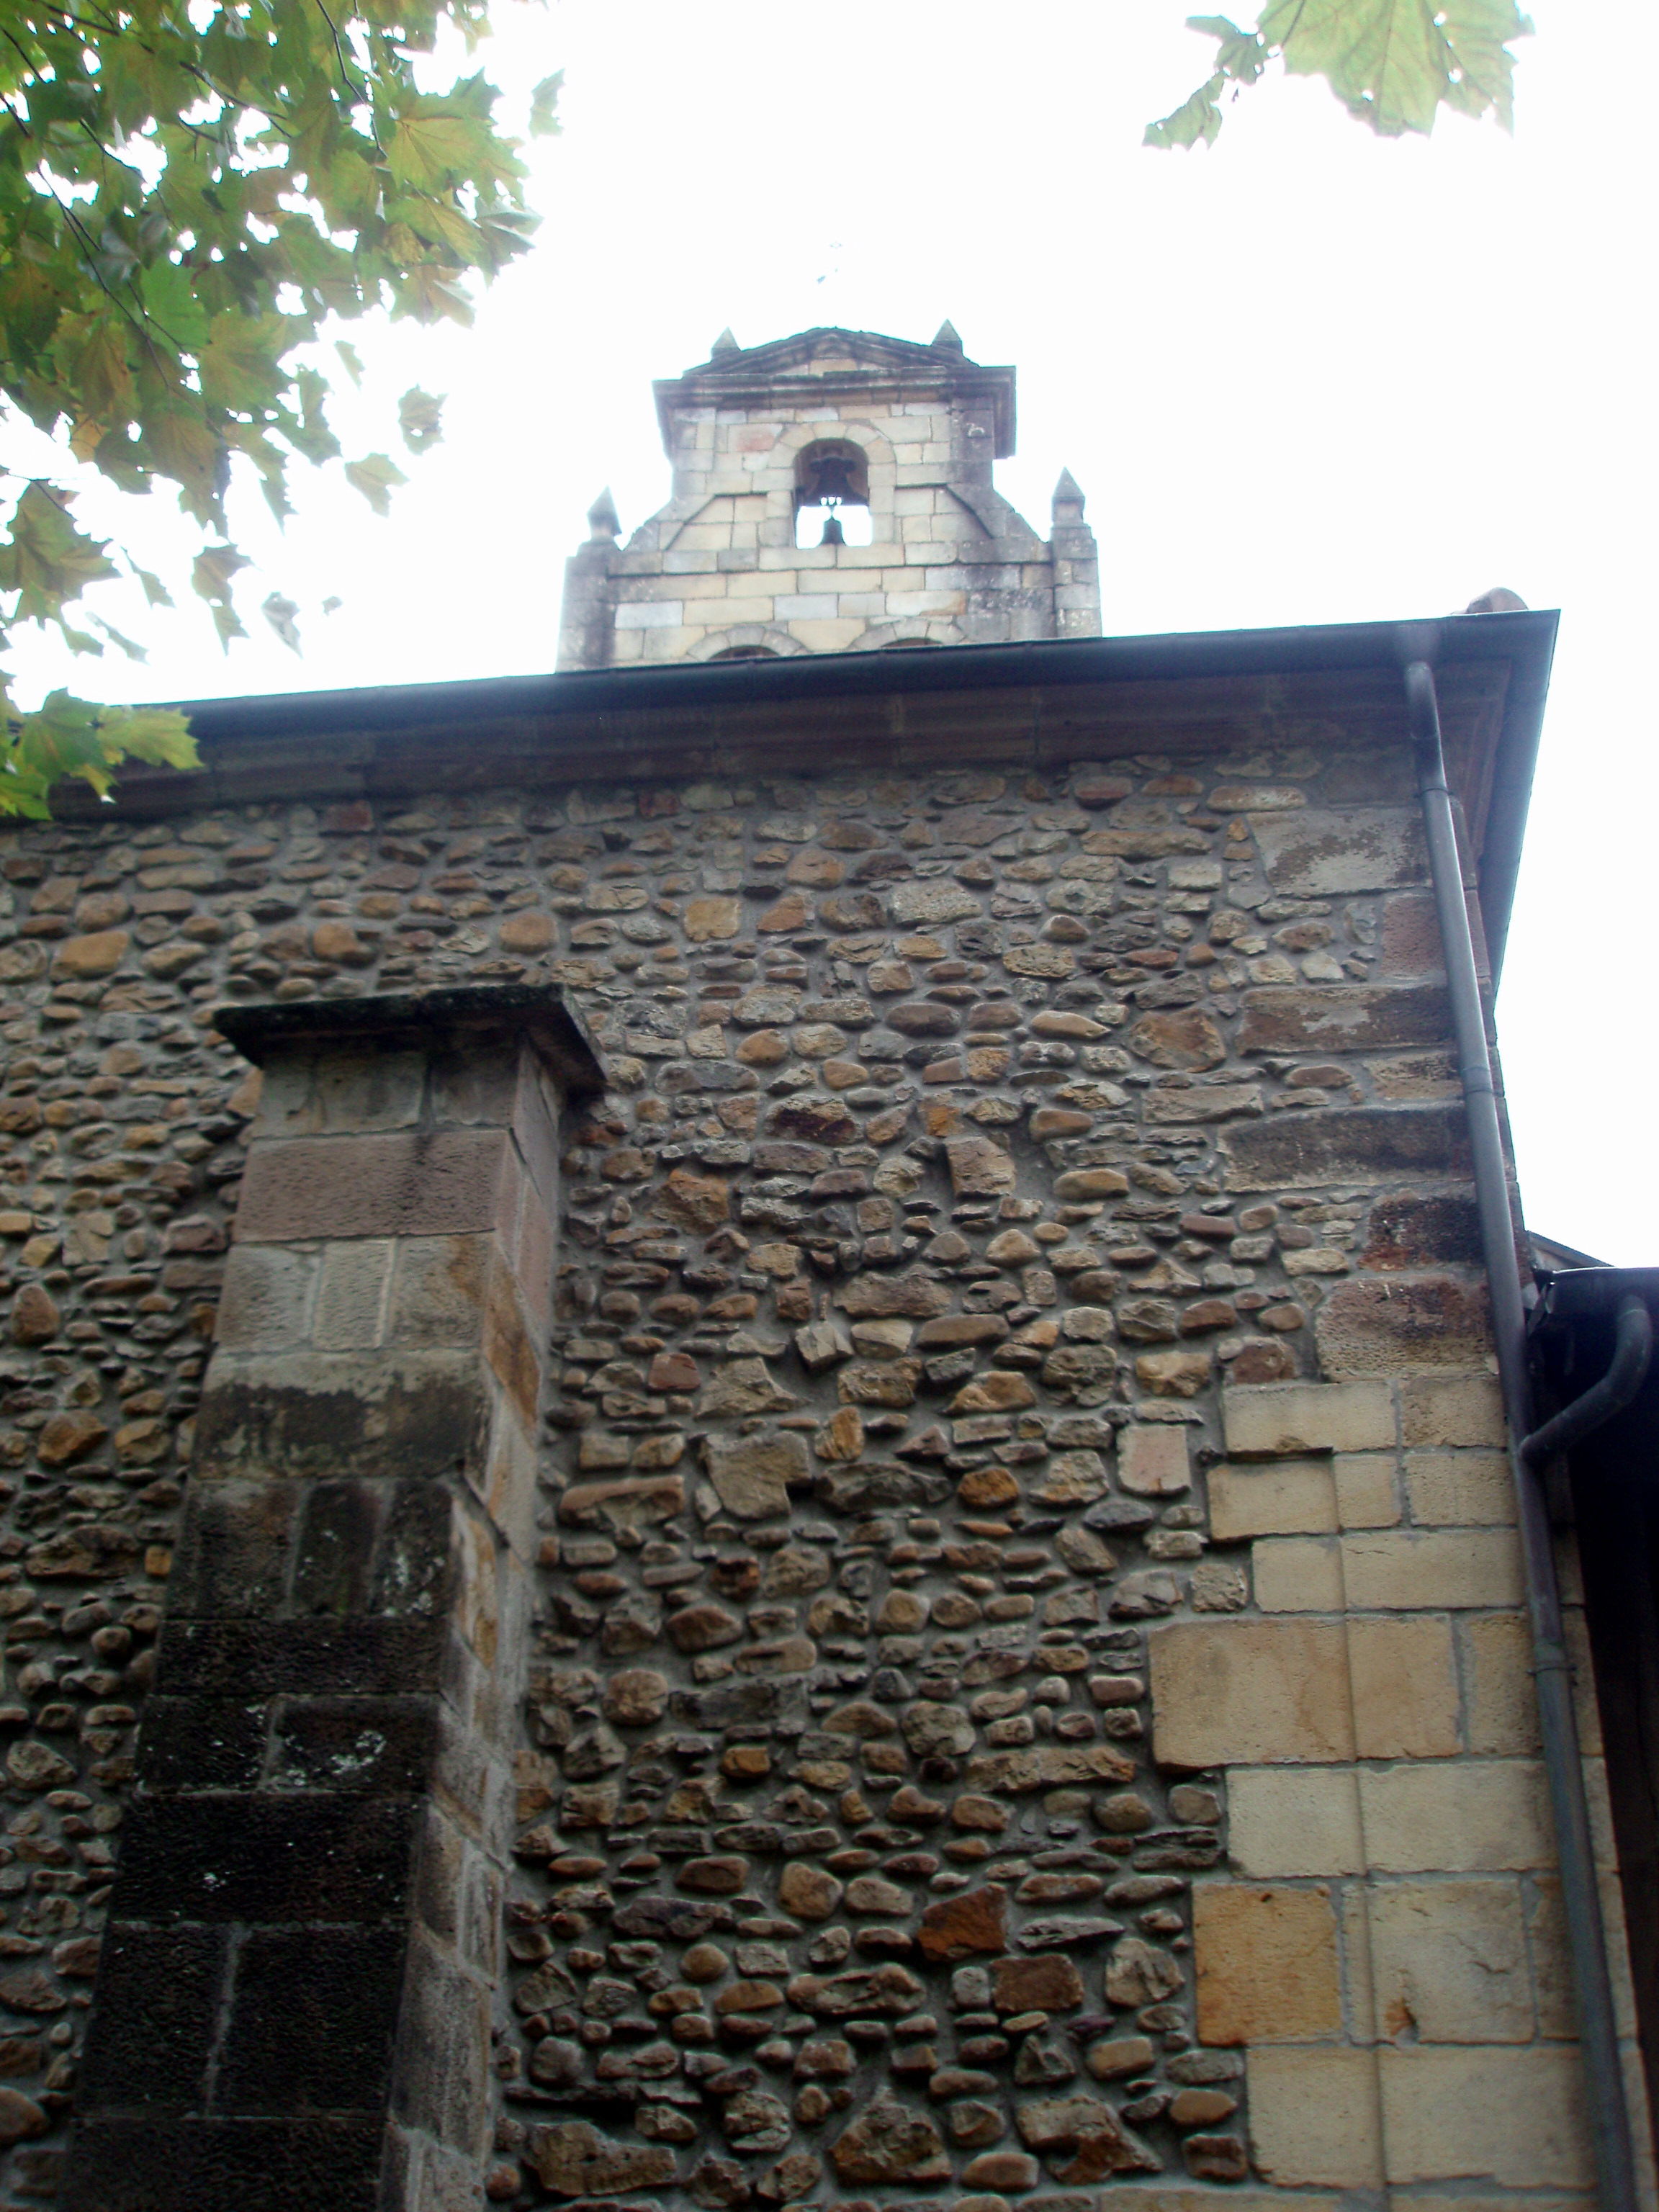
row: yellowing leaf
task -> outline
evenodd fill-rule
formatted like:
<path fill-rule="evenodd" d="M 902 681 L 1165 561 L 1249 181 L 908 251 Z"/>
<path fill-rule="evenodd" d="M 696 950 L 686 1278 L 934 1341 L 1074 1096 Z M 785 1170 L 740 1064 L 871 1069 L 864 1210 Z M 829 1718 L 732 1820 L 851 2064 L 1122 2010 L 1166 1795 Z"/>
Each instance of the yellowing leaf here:
<path fill-rule="evenodd" d="M 388 167 L 396 182 L 431 192 L 470 173 L 488 136 L 488 127 L 474 116 L 455 110 L 446 111 L 435 102 L 400 118 L 393 126 L 386 149 Z"/>
<path fill-rule="evenodd" d="M 100 734 L 107 750 L 117 757 L 126 756 L 186 771 L 200 765 L 199 755 L 185 714 L 165 708 L 105 708 L 100 713 Z"/>
<path fill-rule="evenodd" d="M 199 360 L 203 396 L 212 404 L 243 413 L 269 407 L 288 375 L 279 366 L 281 354 L 290 339 L 291 327 L 288 318 L 275 314 L 252 316 L 234 310 L 215 316 Z"/>
<path fill-rule="evenodd" d="M 67 512 L 67 495 L 57 495 L 37 481 L 27 486 L 13 514 L 9 539 L 0 542 L 0 591 L 18 592 L 17 617 L 41 622 L 60 619 L 63 607 L 93 583 L 118 573 L 106 555 L 106 542 L 94 540 L 78 530 Z"/>
<path fill-rule="evenodd" d="M 185 715 L 173 709 L 102 706 L 82 700 L 61 689 L 52 693 L 33 713 L 20 714 L 0 694 L 0 818 L 10 814 L 45 819 L 52 786 L 66 776 L 80 777 L 101 796 L 109 789 L 115 768 L 128 757 L 186 770 L 200 764 Z"/>
<path fill-rule="evenodd" d="M 544 79 L 534 87 L 532 95 L 528 125 L 531 136 L 537 137 L 556 134 L 560 128 L 556 112 L 556 102 L 563 84 L 563 74 L 561 70 Z"/>
<path fill-rule="evenodd" d="M 180 503 L 199 520 L 210 520 L 216 508 L 225 456 L 222 442 L 203 416 L 181 405 L 173 405 L 143 415 L 145 439 L 163 471 L 181 486 Z"/>
<path fill-rule="evenodd" d="M 206 548 L 195 557 L 192 572 L 192 586 L 200 597 L 218 605 L 229 605 L 232 579 L 240 569 L 249 565 L 248 560 L 234 545 L 224 544 Z"/>
<path fill-rule="evenodd" d="M 398 404 L 398 425 L 407 447 L 417 454 L 441 440 L 442 434 L 441 421 L 442 397 L 431 395 L 416 385 L 404 392 Z"/>
<path fill-rule="evenodd" d="M 390 513 L 389 495 L 391 489 L 408 481 L 405 476 L 386 454 L 372 453 L 361 461 L 348 464 L 345 470 L 346 479 L 368 500 L 376 514 L 385 517 Z"/>
<path fill-rule="evenodd" d="M 474 286 L 525 252 L 529 239 L 517 146 L 495 127 L 495 90 L 478 74 L 431 91 L 422 80 L 453 31 L 470 52 L 488 29 L 489 0 L 345 0 L 343 11 L 273 0 L 124 0 L 119 9 L 31 7 L 1 0 L 8 35 L 0 44 L 0 387 L 22 423 L 100 475 L 102 493 L 144 495 L 167 479 L 200 532 L 180 561 L 226 641 L 241 633 L 232 591 L 241 557 L 223 542 L 229 484 L 257 477 L 280 518 L 295 465 L 339 455 L 328 416 L 330 398 L 362 368 L 344 337 L 352 320 L 380 313 L 467 322 Z M 56 623 L 65 651 L 140 650 L 82 596 L 120 570 L 137 577 L 154 605 L 169 604 L 164 582 L 76 527 L 46 486 L 15 477 L 0 499 L 0 647 L 19 618 Z M 63 692 L 30 716 L 9 703 L 0 683 L 0 812 L 46 812 L 55 777 L 75 772 L 102 789 L 124 744 L 140 742 L 145 727 Z M 439 435 L 439 401 L 416 387 L 398 409 L 399 435 L 416 452 Z M 353 463 L 351 481 L 381 511 L 401 474 L 383 452 Z M 532 128 L 551 126 L 558 85 L 550 78 L 531 97 Z M 271 592 L 265 618 L 291 645 L 294 603 Z"/>
<path fill-rule="evenodd" d="M 101 431 L 126 423 L 131 416 L 134 385 L 126 350 L 127 325 L 112 314 L 94 323 L 72 348 L 72 373 L 78 384 L 85 414 Z"/>

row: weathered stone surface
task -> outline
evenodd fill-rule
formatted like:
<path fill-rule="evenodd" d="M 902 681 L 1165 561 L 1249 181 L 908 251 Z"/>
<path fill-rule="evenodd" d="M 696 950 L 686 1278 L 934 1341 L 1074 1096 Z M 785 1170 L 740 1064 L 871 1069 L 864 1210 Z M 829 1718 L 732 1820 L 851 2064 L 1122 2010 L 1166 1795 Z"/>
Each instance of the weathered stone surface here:
<path fill-rule="evenodd" d="M 670 1474 L 572 1486 L 561 1495 L 558 1510 L 560 1520 L 577 1524 L 603 1520 L 635 1525 L 667 1519 L 684 1507 L 685 1485 L 683 1474 Z"/>
<path fill-rule="evenodd" d="M 1330 1891 L 1323 1886 L 1297 1887 L 1207 1882 L 1195 1886 L 1194 1903 L 1200 2032 L 1206 2045 L 1316 2041 L 1340 2033 L 1340 1996 L 1335 1916 Z"/>
<path fill-rule="evenodd" d="M 967 891 L 947 884 L 908 884 L 897 886 L 891 897 L 894 921 L 905 924 L 937 926 L 976 915 L 981 911 L 979 901 Z"/>
<path fill-rule="evenodd" d="M 605 1685 L 601 1706 L 607 1718 L 621 1726 L 646 1727 L 660 1718 L 666 1707 L 669 1687 L 667 1678 L 653 1668 L 624 1668 L 613 1674 Z"/>
<path fill-rule="evenodd" d="M 1394 1277 L 1385 1282 L 1352 1281 L 1335 1286 L 1322 1305 L 1315 1330 L 1323 1371 L 1334 1382 L 1352 1377 L 1389 1376 L 1424 1369 L 1478 1370 L 1489 1356 L 1491 1343 L 1488 1304 L 1485 1286 L 1443 1275 Z"/>
<path fill-rule="evenodd" d="M 694 943 L 736 937 L 741 924 L 741 904 L 736 898 L 706 896 L 690 900 L 684 913 L 684 927 L 687 937 Z"/>
<path fill-rule="evenodd" d="M 39 1283 L 24 1284 L 13 1299 L 9 1319 L 9 1334 L 15 1343 L 26 1346 L 48 1342 L 58 1334 L 62 1325 L 59 1310 L 48 1291 Z"/>
<path fill-rule="evenodd" d="M 1244 994 L 1244 1018 L 1238 1041 L 1242 1052 L 1318 1051 L 1334 1053 L 1437 1042 L 1449 1033 L 1449 1011 L 1444 989 L 1433 986 L 1369 986 L 1343 985 L 1255 989 Z"/>
<path fill-rule="evenodd" d="M 711 1437 L 705 1442 L 705 1460 L 708 1478 L 724 1508 L 739 1520 L 766 1519 L 781 1516 L 789 1511 L 788 1484 L 805 1482 L 811 1471 L 805 1441 L 796 1433 L 786 1432 L 750 1438 L 732 1439 Z"/>
<path fill-rule="evenodd" d="M 1020 2136 L 1030 2149 L 1048 2154 L 1051 2169 L 1063 2184 L 1097 2182 L 1120 2172 L 1157 2172 L 1158 2162 L 1152 2152 L 1122 2126 L 1109 2106 L 1098 2097 L 1079 2094 L 1020 2103 L 1015 2114 Z"/>
<path fill-rule="evenodd" d="M 1134 1772 L 1133 1761 L 1107 1745 L 1047 1746 L 1030 1750 L 982 1753 L 969 1760 L 966 1771 L 969 1785 L 980 1791 L 1017 1794 L 1042 1788 L 1127 1781 Z"/>
<path fill-rule="evenodd" d="M 797 1402 L 793 1394 L 778 1384 L 763 1358 L 740 1358 L 730 1360 L 708 1383 L 696 1402 L 699 1417 L 743 1416 L 788 1409 Z"/>
<path fill-rule="evenodd" d="M 1112 2080 L 1148 2070 L 1155 2061 L 1155 2047 L 1149 2038 L 1140 2035 L 1120 2035 L 1102 2039 L 1091 2045 L 1085 2056 L 1088 2070 L 1097 2080 Z"/>
<path fill-rule="evenodd" d="M 842 1895 L 842 1884 L 834 1876 L 805 1861 L 793 1861 L 786 1867 L 781 1878 L 778 1894 L 781 1906 L 798 1918 L 814 1923 L 828 1919 Z"/>
<path fill-rule="evenodd" d="M 671 1172 L 656 1197 L 653 1211 L 689 1228 L 708 1231 L 727 1218 L 730 1210 L 730 1188 L 720 1177 L 700 1176 L 686 1170 L 676 1169 Z"/>
<path fill-rule="evenodd" d="M 902 1713 L 901 1723 L 904 1735 L 912 1751 L 919 1756 L 952 1756 L 971 1750 L 976 1738 L 974 1725 L 967 1711 L 962 1707 L 928 1701 L 908 1705 Z"/>
<path fill-rule="evenodd" d="M 1226 1045 L 1212 1019 L 1199 1008 L 1146 1013 L 1127 1032 L 1127 1042 L 1137 1054 L 1158 1067 L 1202 1071 L 1218 1066 L 1228 1057 Z"/>
<path fill-rule="evenodd" d="M 101 1421 L 81 1412 L 66 1412 L 53 1414 L 40 1429 L 35 1449 L 43 1465 L 52 1468 L 66 1466 L 83 1458 L 105 1441 L 110 1432 Z"/>
<path fill-rule="evenodd" d="M 39 2103 L 9 2086 L 0 2085 L 0 2146 L 8 2146 L 44 2134 L 50 2125 L 49 2115 Z"/>
<path fill-rule="evenodd" d="M 676 2163 L 671 2150 L 622 2143 L 605 2136 L 586 2122 L 571 2121 L 531 2128 L 526 2146 L 527 2156 L 544 2187 L 563 2197 L 605 2197 L 666 2185 L 675 2178 Z"/>
<path fill-rule="evenodd" d="M 520 910 L 504 918 L 500 930 L 500 940 L 502 951 L 512 953 L 536 954 L 544 951 L 556 940 L 557 928 L 553 916 L 529 910 Z"/>
<path fill-rule="evenodd" d="M 678 1650 L 686 1652 L 708 1651 L 740 1640 L 744 1628 L 740 1618 L 717 1603 L 707 1602 L 689 1606 L 672 1614 L 668 1622 L 668 1633 Z"/>
<path fill-rule="evenodd" d="M 1006 1890 L 995 1884 L 928 1905 L 922 1913 L 918 1939 L 924 1955 L 933 1960 L 955 1960 L 979 1954 L 999 1954 L 1006 1948 Z"/>
<path fill-rule="evenodd" d="M 1084 1984 L 1072 1960 L 1062 1955 L 1041 1955 L 1033 1957 L 1000 1959 L 994 1970 L 994 2002 L 998 2012 L 1015 2014 L 1036 2009 L 1052 2014 L 1073 2010 L 1085 2003 Z"/>
<path fill-rule="evenodd" d="M 1007 1151 L 985 1136 L 969 1135 L 948 1139 L 946 1147 L 952 1187 L 959 1195 L 1000 1194 L 1013 1189 L 1017 1180 L 1013 1159 Z"/>
<path fill-rule="evenodd" d="M 1352 1759 L 1353 1741 L 1345 1640 L 1338 1624 L 1284 1619 L 1181 1622 L 1157 1628 L 1149 1639 L 1156 1748 L 1161 1764 L 1197 1770 L 1224 1763 L 1258 1764 L 1285 1760 L 1328 1763 Z"/>
<path fill-rule="evenodd" d="M 1184 1425 L 1131 1425 L 1121 1431 L 1118 1439 L 1119 1479 L 1124 1489 L 1136 1495 L 1153 1497 L 1179 1495 L 1190 1486 L 1191 1478 L 1188 1438 Z"/>
<path fill-rule="evenodd" d="M 118 968 L 132 940 L 125 930 L 107 930 L 66 939 L 54 948 L 53 967 L 58 973 L 76 977 L 90 977 L 106 975 Z"/>
<path fill-rule="evenodd" d="M 1036 2187 L 1041 2172 L 1034 2157 L 1012 2150 L 981 2152 L 963 2167 L 961 2179 L 966 2186 L 996 2192 L 1023 2192 Z"/>
<path fill-rule="evenodd" d="M 837 1303 L 850 1315 L 859 1318 L 892 1316 L 927 1319 L 945 1312 L 951 1301 L 947 1285 L 919 1267 L 897 1275 L 860 1274 L 837 1293 Z"/>
<path fill-rule="evenodd" d="M 950 2179 L 951 2168 L 939 2132 L 928 2115 L 881 2096 L 858 2116 L 830 2148 L 830 2157 L 841 2183 L 910 2184 Z"/>
<path fill-rule="evenodd" d="M 1389 890 L 1426 881 L 1427 869 L 1419 817 L 1415 810 L 1357 806 L 1338 810 L 1308 809 L 1301 813 L 1259 814 L 1252 823 L 1269 881 L 1277 890 L 1316 897 Z"/>
<path fill-rule="evenodd" d="M 1249 1192 L 1392 1181 L 1413 1176 L 1458 1180 L 1469 1173 L 1466 1127 L 1461 1109 L 1425 1106 L 1320 1109 L 1230 1128 L 1220 1140 L 1227 1158 L 1226 1186 L 1232 1191 Z"/>

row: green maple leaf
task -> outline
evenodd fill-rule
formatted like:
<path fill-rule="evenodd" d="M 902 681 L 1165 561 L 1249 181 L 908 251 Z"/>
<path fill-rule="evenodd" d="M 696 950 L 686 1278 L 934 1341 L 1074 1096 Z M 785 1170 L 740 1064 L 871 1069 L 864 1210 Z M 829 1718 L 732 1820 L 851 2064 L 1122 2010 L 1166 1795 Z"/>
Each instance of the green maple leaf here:
<path fill-rule="evenodd" d="M 99 708 L 60 689 L 49 695 L 37 711 L 21 718 L 14 740 L 24 780 L 42 798 L 53 782 L 70 776 L 80 776 L 101 795 L 110 782 L 107 763 L 99 736 Z"/>
<path fill-rule="evenodd" d="M 149 321 L 182 354 L 196 353 L 206 341 L 209 320 L 192 285 L 189 272 L 179 264 L 163 259 L 144 268 L 138 281 L 138 291 Z"/>
<path fill-rule="evenodd" d="M 186 716 L 174 709 L 103 706 L 78 698 L 64 690 L 54 690 L 34 712 L 20 713 L 0 685 L 0 814 L 47 818 L 52 786 L 64 777 L 78 776 L 102 797 L 110 787 L 113 770 L 123 758 L 131 757 L 186 770 L 200 764 Z"/>
<path fill-rule="evenodd" d="M 1509 40 L 1531 33 L 1532 26 L 1511 0 L 1268 0 L 1259 26 L 1265 42 L 1281 50 L 1288 71 L 1324 76 L 1351 112 L 1368 121 L 1381 136 L 1430 131 L 1441 102 L 1474 116 L 1492 110 L 1504 129 L 1512 129 L 1513 57 L 1506 51 Z"/>
<path fill-rule="evenodd" d="M 419 453 L 442 438 L 441 419 L 442 397 L 431 395 L 416 385 L 404 392 L 398 404 L 399 427 L 404 441 L 411 452 Z"/>
<path fill-rule="evenodd" d="M 488 29 L 489 0 L 344 0 L 334 9 L 268 0 L 123 0 L 118 9 L 0 5 L 0 409 L 8 408 L 125 497 L 170 483 L 198 532 L 191 579 L 223 640 L 242 634 L 231 587 L 242 558 L 223 540 L 231 483 L 253 471 L 278 517 L 289 511 L 289 471 L 338 456 L 326 403 L 362 366 L 337 326 L 391 309 L 424 321 L 471 319 L 474 275 L 489 279 L 530 244 L 518 148 L 495 126 L 495 90 L 477 73 L 434 88 L 421 78 L 451 31 L 471 50 Z M 142 650 L 82 598 L 126 568 L 155 605 L 171 604 L 164 581 L 77 527 L 49 483 L 29 485 L 0 527 L 0 645 L 19 619 L 55 623 L 68 651 Z M 0 812 L 46 811 L 52 783 L 63 772 L 96 777 L 173 725 L 138 722 L 63 692 L 29 714 L 13 708 L 0 684 Z M 439 402 L 416 386 L 398 408 L 399 432 L 411 452 L 439 435 Z M 381 452 L 351 464 L 349 479 L 381 513 L 404 473 Z M 550 77 L 532 95 L 531 128 L 552 127 L 558 82 Z M 290 604 L 277 591 L 266 604 L 279 635 Z"/>
<path fill-rule="evenodd" d="M 118 572 L 106 556 L 106 541 L 96 541 L 77 529 L 67 510 L 68 495 L 55 495 L 43 484 L 36 481 L 27 486 L 13 514 L 9 540 L 0 542 L 0 591 L 20 594 L 14 617 L 44 622 L 61 619 L 63 608 L 92 583 L 115 576 Z"/>
<path fill-rule="evenodd" d="M 289 318 L 276 314 L 250 316 L 234 310 L 215 316 L 199 359 L 202 393 L 209 404 L 239 412 L 258 412 L 269 405 L 288 378 L 279 361 L 292 336 Z"/>
<path fill-rule="evenodd" d="M 405 104 L 384 139 L 386 166 L 395 183 L 428 193 L 445 189 L 459 178 L 475 174 L 489 164 L 495 145 L 488 111 L 494 93 L 478 76 L 455 86 L 447 95 L 421 95 Z"/>
<path fill-rule="evenodd" d="M 1213 74 L 1182 106 L 1146 130 L 1144 143 L 1162 148 L 1212 143 L 1220 127 L 1222 93 L 1258 81 L 1269 58 L 1279 58 L 1289 73 L 1323 76 L 1348 111 L 1384 137 L 1430 131 L 1441 106 L 1476 118 L 1490 112 L 1506 131 L 1513 127 L 1513 58 L 1508 43 L 1534 28 L 1513 0 L 1267 0 L 1257 27 L 1244 30 L 1224 17 L 1188 18 L 1188 27 L 1218 41 Z"/>
<path fill-rule="evenodd" d="M 1207 80 L 1170 114 L 1146 126 L 1142 143 L 1150 147 L 1164 149 L 1213 143 L 1224 120 L 1218 101 L 1227 80 L 1218 72 Z"/>
<path fill-rule="evenodd" d="M 557 99 L 562 88 L 563 74 L 561 70 L 542 80 L 532 89 L 528 126 L 532 137 L 556 134 L 560 129 L 556 111 Z"/>
<path fill-rule="evenodd" d="M 224 544 L 206 548 L 193 560 L 192 587 L 199 596 L 217 606 L 228 606 L 230 603 L 232 579 L 240 569 L 249 565 L 248 561 L 234 545 Z"/>
<path fill-rule="evenodd" d="M 345 470 L 346 479 L 367 499 L 376 514 L 384 516 L 389 514 L 389 491 L 408 479 L 386 454 L 371 453 L 359 462 L 349 463 Z"/>
<path fill-rule="evenodd" d="M 186 714 L 171 708 L 105 707 L 100 709 L 100 732 L 107 750 L 186 771 L 201 764 Z"/>

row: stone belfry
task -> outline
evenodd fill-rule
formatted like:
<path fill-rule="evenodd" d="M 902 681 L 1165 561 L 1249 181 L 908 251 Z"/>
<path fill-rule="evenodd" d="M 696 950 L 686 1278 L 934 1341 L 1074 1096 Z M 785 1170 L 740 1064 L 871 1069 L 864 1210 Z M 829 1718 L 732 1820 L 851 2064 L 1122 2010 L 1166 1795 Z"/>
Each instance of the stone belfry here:
<path fill-rule="evenodd" d="M 1097 551 L 1078 485 L 1064 471 L 1053 496 L 1051 538 L 1044 541 L 993 487 L 994 462 L 1014 452 L 1015 370 L 971 362 L 948 321 L 929 345 L 839 328 L 820 328 L 747 349 L 723 332 L 708 361 L 654 387 L 665 447 L 673 465 L 672 498 L 625 542 L 608 491 L 590 509 L 591 539 L 568 563 L 558 655 L 560 669 L 1100 635 Z"/>

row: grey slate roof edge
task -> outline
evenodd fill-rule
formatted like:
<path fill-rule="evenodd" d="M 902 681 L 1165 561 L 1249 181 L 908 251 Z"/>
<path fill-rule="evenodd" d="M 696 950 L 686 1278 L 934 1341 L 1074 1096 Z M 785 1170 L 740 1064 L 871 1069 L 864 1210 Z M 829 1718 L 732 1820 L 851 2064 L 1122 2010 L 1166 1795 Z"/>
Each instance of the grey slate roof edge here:
<path fill-rule="evenodd" d="M 198 741 L 228 769 L 242 746 L 258 751 L 283 738 L 332 738 L 348 753 L 352 737 L 441 726 L 449 732 L 532 720 L 555 736 L 563 714 L 592 725 L 596 718 L 715 712 L 733 708 L 1008 691 L 1061 692 L 1070 686 L 1357 672 L 1398 677 L 1400 623 L 1370 623 L 954 647 L 931 651 L 848 653 L 721 663 L 676 662 L 641 667 L 182 702 Z M 1492 763 L 1479 860 L 1483 916 L 1494 975 L 1498 970 L 1514 895 L 1559 617 L 1553 611 L 1437 617 L 1438 664 L 1443 668 L 1497 661 L 1510 665 L 1503 721 Z M 76 787 L 61 793 L 65 818 L 96 817 Z M 172 782 L 172 771 L 143 770 L 147 783 Z"/>

